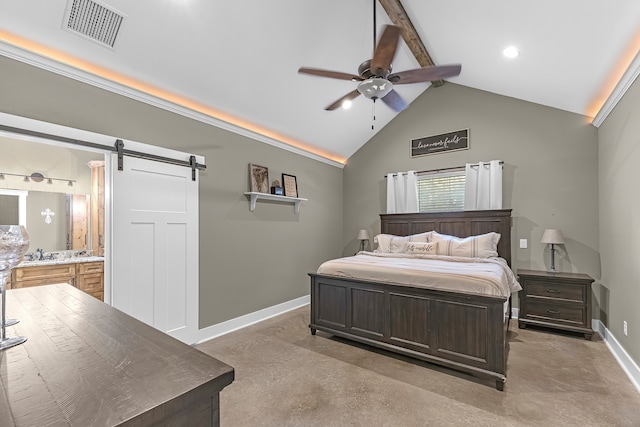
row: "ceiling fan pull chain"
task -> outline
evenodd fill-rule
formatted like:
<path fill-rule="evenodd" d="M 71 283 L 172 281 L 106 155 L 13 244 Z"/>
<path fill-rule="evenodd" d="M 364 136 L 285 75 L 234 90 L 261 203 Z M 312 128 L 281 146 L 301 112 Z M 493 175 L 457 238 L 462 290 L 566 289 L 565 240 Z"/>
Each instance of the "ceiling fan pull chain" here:
<path fill-rule="evenodd" d="M 373 98 L 372 109 L 372 127 L 371 125 L 372 130 L 374 130 L 375 112 L 375 104 L 376 100 L 377 99 Z"/>

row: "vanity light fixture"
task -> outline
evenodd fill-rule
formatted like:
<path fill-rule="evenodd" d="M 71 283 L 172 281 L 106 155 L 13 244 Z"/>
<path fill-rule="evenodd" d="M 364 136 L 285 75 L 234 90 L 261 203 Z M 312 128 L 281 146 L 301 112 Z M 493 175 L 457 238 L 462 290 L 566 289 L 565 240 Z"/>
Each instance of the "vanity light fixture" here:
<path fill-rule="evenodd" d="M 10 173 L 6 173 L 0 172 L 0 180 L 4 180 L 6 176 L 24 177 L 24 182 L 34 182 L 38 183 L 46 180 L 48 184 L 52 184 L 54 180 L 55 181 L 67 181 L 69 186 L 73 186 L 76 180 L 72 180 L 64 178 L 45 177 L 42 173 L 35 172 L 29 175 L 16 174 Z"/>

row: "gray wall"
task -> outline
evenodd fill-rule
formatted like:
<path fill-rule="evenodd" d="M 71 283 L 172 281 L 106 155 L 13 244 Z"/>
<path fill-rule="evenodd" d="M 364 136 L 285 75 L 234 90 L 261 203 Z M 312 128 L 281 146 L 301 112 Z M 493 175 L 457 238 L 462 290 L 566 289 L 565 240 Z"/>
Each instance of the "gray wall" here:
<path fill-rule="evenodd" d="M 0 149 L 2 153 L 0 157 L 0 171 L 23 176 L 13 176 L 7 175 L 4 180 L 0 180 L 0 188 L 70 194 L 91 194 L 91 170 L 87 163 L 92 160 L 102 160 L 104 156 L 98 153 L 73 149 L 38 143 L 0 136 Z M 35 172 L 40 173 L 46 177 L 58 178 L 49 183 L 45 180 L 39 182 L 31 181 L 25 182 L 23 175 L 30 175 Z M 67 180 L 73 180 L 73 186 L 69 186 Z"/>
<path fill-rule="evenodd" d="M 602 274 L 601 285 L 596 296 L 600 300 L 601 318 L 603 322 L 636 363 L 640 365 L 640 312 L 638 308 L 640 300 L 640 213 L 640 200 L 638 196 L 638 184 L 640 176 L 640 83 L 637 79 L 599 129 L 599 182 L 600 204 L 600 244 L 602 255 Z M 623 334 L 623 323 L 626 319 L 628 323 L 628 337 Z"/>
<path fill-rule="evenodd" d="M 342 169 L 295 154 L 158 108 L 5 58 L 0 56 L 0 67 L 3 77 L 0 81 L 0 111 L 164 147 L 186 151 L 205 156 L 207 161 L 207 170 L 201 173 L 200 187 L 200 328 L 205 327 L 309 294 L 307 272 L 315 271 L 321 262 L 340 255 L 342 234 Z M 310 200 L 303 202 L 299 215 L 294 215 L 292 204 L 259 203 L 254 213 L 249 212 L 247 199 L 242 193 L 248 190 L 248 163 L 255 163 L 269 168 L 272 180 L 284 172 L 297 176 L 299 195 Z"/>
<path fill-rule="evenodd" d="M 513 209 L 512 258 L 513 269 L 547 269 L 550 265 L 550 252 L 540 241 L 545 228 L 561 228 L 567 243 L 556 256 L 556 265 L 560 270 L 587 273 L 596 279 L 600 279 L 600 259 L 598 243 L 598 191 L 597 130 L 582 116 L 547 107 L 448 83 L 439 88 L 430 88 L 350 158 L 344 170 L 344 255 L 353 252 L 357 247 L 356 235 L 359 228 L 368 228 L 372 236 L 380 232 L 379 214 L 386 211 L 386 190 L 384 175 L 388 172 L 437 169 L 496 159 L 504 160 L 503 207 Z M 410 159 L 410 139 L 469 128 L 471 149 Z M 529 249 L 518 249 L 518 239 L 528 239 Z"/>

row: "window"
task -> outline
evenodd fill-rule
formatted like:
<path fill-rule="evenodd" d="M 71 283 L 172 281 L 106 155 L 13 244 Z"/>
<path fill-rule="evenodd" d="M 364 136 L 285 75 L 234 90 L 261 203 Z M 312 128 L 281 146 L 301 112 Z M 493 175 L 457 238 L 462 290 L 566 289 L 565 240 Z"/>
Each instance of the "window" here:
<path fill-rule="evenodd" d="M 428 174 L 418 177 L 418 200 L 420 212 L 436 212 L 459 211 L 464 210 L 465 174 L 465 170 L 452 172 Z"/>

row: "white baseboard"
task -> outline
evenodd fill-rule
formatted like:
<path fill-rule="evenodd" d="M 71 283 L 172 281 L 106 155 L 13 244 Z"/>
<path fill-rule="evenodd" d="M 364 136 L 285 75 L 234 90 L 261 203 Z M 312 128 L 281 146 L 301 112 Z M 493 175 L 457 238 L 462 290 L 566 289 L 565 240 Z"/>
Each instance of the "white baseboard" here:
<path fill-rule="evenodd" d="M 605 326 L 600 320 L 594 319 L 592 321 L 592 326 L 596 332 L 598 332 L 607 347 L 628 377 L 638 392 L 640 393 L 640 368 L 620 344 L 614 336 Z"/>
<path fill-rule="evenodd" d="M 198 344 L 257 323 L 306 305 L 310 304 L 310 294 L 302 297 L 273 306 L 217 324 L 198 330 Z"/>

